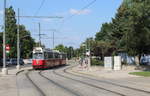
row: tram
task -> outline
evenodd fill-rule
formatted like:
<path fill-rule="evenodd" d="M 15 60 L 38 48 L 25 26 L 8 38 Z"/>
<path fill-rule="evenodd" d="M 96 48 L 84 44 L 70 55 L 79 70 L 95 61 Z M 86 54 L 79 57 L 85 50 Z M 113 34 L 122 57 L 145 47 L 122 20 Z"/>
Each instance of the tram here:
<path fill-rule="evenodd" d="M 43 69 L 50 68 L 58 66 L 65 65 L 66 63 L 66 54 L 58 51 L 57 50 L 53 50 L 40 47 L 35 47 L 33 50 L 33 54 L 32 65 L 33 69 Z"/>

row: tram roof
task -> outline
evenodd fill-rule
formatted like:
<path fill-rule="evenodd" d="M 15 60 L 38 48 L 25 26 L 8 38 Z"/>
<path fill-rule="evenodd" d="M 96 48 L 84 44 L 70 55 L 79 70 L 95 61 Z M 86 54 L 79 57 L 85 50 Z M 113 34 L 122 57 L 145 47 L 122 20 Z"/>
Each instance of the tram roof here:
<path fill-rule="evenodd" d="M 50 52 L 62 54 L 66 54 L 62 52 L 59 52 L 59 50 L 55 50 L 48 48 L 36 47 L 33 49 L 33 53 L 40 52 Z"/>

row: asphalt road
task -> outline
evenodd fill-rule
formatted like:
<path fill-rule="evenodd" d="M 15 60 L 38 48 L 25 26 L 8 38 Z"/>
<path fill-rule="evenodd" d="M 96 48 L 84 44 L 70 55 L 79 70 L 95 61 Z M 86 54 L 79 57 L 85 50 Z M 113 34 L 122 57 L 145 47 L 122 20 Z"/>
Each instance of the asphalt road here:
<path fill-rule="evenodd" d="M 135 84 L 133 83 L 126 83 L 125 81 L 115 80 L 106 80 L 103 78 L 97 78 L 83 75 L 75 73 L 69 72 L 68 69 L 72 66 L 70 65 L 68 66 L 64 66 L 59 68 L 55 68 L 47 70 L 34 70 L 21 72 L 17 77 L 18 91 L 18 96 L 150 96 L 150 91 L 149 89 L 145 89 L 137 88 Z"/>

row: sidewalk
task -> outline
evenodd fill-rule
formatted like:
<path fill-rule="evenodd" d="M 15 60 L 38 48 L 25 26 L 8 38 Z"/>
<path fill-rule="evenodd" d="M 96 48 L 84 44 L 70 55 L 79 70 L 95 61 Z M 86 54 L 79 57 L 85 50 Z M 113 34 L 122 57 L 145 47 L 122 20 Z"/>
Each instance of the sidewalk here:
<path fill-rule="evenodd" d="M 16 73 L 18 72 L 16 68 L 15 69 L 15 65 L 13 68 L 11 67 L 8 68 L 8 75 L 5 76 L 1 74 L 1 71 L 0 74 L 0 96 L 18 96 L 17 86 L 16 77 Z M 21 70 L 28 69 L 30 69 L 32 67 L 28 65 L 29 66 L 26 65 L 22 67 Z"/>
<path fill-rule="evenodd" d="M 96 78 L 100 80 L 104 80 L 109 82 L 113 82 L 113 83 L 121 85 L 130 87 L 135 88 L 141 89 L 146 91 L 150 92 L 150 77 L 146 77 L 131 75 L 127 73 L 131 72 L 142 71 L 140 70 L 135 70 L 135 66 L 127 66 L 123 67 L 123 69 L 118 71 L 110 70 L 105 70 L 104 67 L 100 66 L 93 66 L 89 69 L 91 70 L 86 69 L 82 69 L 81 66 L 75 66 L 77 67 L 73 67 L 73 68 L 68 70 L 68 71 L 73 73 L 76 74 L 86 75 L 90 76 L 94 78 Z"/>
<path fill-rule="evenodd" d="M 79 65 L 77 66 L 73 68 L 72 67 L 72 71 L 79 73 L 90 75 L 96 77 L 106 78 L 111 79 L 128 78 L 132 77 L 130 78 L 135 77 L 140 77 L 138 76 L 127 74 L 130 72 L 136 72 L 141 70 L 133 70 L 136 68 L 133 66 L 129 66 L 123 67 L 123 69 L 118 71 L 110 70 L 105 70 L 103 66 L 92 66 L 90 69 L 90 70 L 86 68 L 83 68 Z"/>

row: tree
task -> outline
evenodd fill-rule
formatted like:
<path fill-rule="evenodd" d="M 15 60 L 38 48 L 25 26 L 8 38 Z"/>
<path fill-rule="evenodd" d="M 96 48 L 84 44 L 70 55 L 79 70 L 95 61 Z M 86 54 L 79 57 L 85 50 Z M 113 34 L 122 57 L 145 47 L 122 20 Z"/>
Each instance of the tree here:
<path fill-rule="evenodd" d="M 102 24 L 102 26 L 100 30 L 100 32 L 96 33 L 95 38 L 96 41 L 102 41 L 100 40 L 105 41 L 110 41 L 111 39 L 112 28 L 112 24 L 110 23 L 106 23 Z"/>
<path fill-rule="evenodd" d="M 100 41 L 103 42 L 101 45 L 105 45 L 104 42 L 107 43 L 109 44 L 111 42 L 110 46 L 111 44 L 115 45 L 117 50 L 116 53 L 119 49 L 120 50 L 126 51 L 129 55 L 135 56 L 139 58 L 138 62 L 139 62 L 142 54 L 149 54 L 150 52 L 150 25 L 149 27 L 150 21 L 149 17 L 150 15 L 150 1 L 148 0 L 124 0 L 120 7 L 119 7 L 116 15 L 114 19 L 113 17 L 111 24 L 107 23 L 103 24 L 101 30 L 96 35 L 96 41 Z M 108 41 L 110 42 L 107 42 Z"/>
<path fill-rule="evenodd" d="M 2 31 L 0 34 L 0 58 L 3 58 L 3 38 L 2 40 L 3 36 Z"/>
<path fill-rule="evenodd" d="M 77 56 L 75 51 L 73 47 L 71 46 L 68 47 L 61 44 L 59 45 L 58 45 L 53 49 L 58 50 L 61 52 L 63 52 L 67 54 L 68 59 L 70 59 L 76 56 Z"/>
<path fill-rule="evenodd" d="M 132 5 L 129 11 L 130 11 L 130 16 L 128 21 L 130 21 L 129 26 L 129 28 L 127 34 L 127 38 L 126 42 L 127 42 L 129 43 L 126 43 L 127 51 L 130 55 L 133 55 L 138 56 L 139 60 L 138 62 L 139 62 L 142 55 L 145 54 L 149 54 L 150 52 L 150 25 L 149 27 L 150 21 L 149 17 L 150 15 L 150 1 L 148 0 L 133 0 L 132 3 Z"/>
<path fill-rule="evenodd" d="M 58 50 L 61 52 L 67 53 L 65 52 L 67 52 L 67 48 L 63 45 L 62 44 L 58 45 L 53 49 Z"/>
<path fill-rule="evenodd" d="M 20 45 L 21 57 L 24 58 L 28 58 L 32 56 L 32 53 L 31 55 L 34 45 L 35 47 L 35 42 L 33 38 L 31 36 L 30 32 L 26 30 L 25 26 L 24 25 L 20 25 L 19 29 L 20 27 Z"/>
<path fill-rule="evenodd" d="M 16 58 L 17 56 L 17 26 L 16 22 L 15 11 L 14 11 L 12 6 L 6 9 L 6 44 L 9 44 L 11 49 L 10 48 L 10 53 L 8 54 L 9 58 Z M 31 57 L 32 50 L 35 45 L 35 41 L 34 40 L 31 36 L 29 31 L 27 31 L 24 25 L 19 25 L 20 31 L 20 42 L 21 54 L 21 58 L 26 58 Z M 0 33 L 0 44 L 1 46 L 3 42 L 2 35 L 2 33 Z M 0 47 L 0 51 L 1 55 L 0 55 L 2 58 L 2 46 Z"/>
<path fill-rule="evenodd" d="M 16 49 L 17 45 L 17 27 L 16 23 L 15 12 L 12 7 L 12 6 L 6 9 L 6 44 L 9 44 L 11 48 L 9 56 L 13 58 L 16 58 L 17 56 L 17 47 Z"/>

